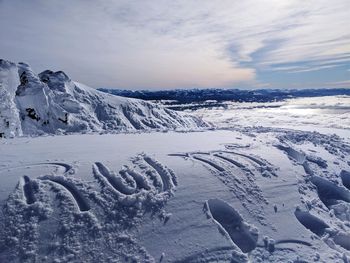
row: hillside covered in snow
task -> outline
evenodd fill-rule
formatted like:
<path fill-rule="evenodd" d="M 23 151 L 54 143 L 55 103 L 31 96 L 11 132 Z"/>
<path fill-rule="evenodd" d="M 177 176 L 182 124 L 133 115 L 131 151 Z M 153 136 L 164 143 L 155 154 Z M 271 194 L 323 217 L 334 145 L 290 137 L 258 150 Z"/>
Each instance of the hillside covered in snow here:
<path fill-rule="evenodd" d="M 55 72 L 47 70 L 39 74 L 34 73 L 28 64 L 22 63 L 17 64 L 0 59 L 0 137 L 12 137 L 24 135 L 36 135 L 99 131 L 115 131 L 158 130 L 173 130 L 177 129 L 186 130 L 208 126 L 196 117 L 172 111 L 151 103 L 135 99 L 124 98 L 100 92 L 87 86 L 73 81 L 62 71 Z"/>

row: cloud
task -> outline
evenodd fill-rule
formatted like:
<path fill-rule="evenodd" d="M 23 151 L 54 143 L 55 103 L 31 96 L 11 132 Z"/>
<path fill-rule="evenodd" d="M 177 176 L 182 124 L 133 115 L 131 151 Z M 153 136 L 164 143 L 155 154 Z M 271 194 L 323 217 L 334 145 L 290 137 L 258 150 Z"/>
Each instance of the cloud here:
<path fill-rule="evenodd" d="M 350 2 L 346 0 L 335 0 L 331 2 L 323 0 L 263 0 L 259 1 L 207 0 L 140 1 L 130 0 L 45 1 L 41 0 L 26 1 L 14 0 L 3 0 L 0 4 L 0 35 L 5 36 L 0 43 L 0 50 L 4 50 L 5 58 L 18 61 L 23 59 L 33 65 L 36 70 L 43 70 L 50 66 L 67 71 L 73 78 L 96 87 L 145 88 L 231 87 L 259 83 L 260 72 L 269 71 L 278 73 L 289 67 L 291 72 L 305 72 L 334 67 L 350 62 L 350 34 L 345 30 L 350 22 Z"/>
<path fill-rule="evenodd" d="M 342 88 L 349 88 L 350 86 L 350 80 L 345 80 L 345 81 L 329 82 L 325 84 L 329 86 L 331 87 Z"/>

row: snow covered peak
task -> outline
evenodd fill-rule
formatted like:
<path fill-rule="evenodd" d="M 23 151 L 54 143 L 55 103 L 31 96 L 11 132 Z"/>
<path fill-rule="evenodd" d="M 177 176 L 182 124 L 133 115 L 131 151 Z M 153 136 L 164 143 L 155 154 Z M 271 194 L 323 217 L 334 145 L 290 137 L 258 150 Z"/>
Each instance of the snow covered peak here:
<path fill-rule="evenodd" d="M 44 83 L 42 83 L 40 79 L 31 69 L 28 64 L 22 63 L 18 63 L 17 68 L 18 66 L 18 72 L 20 83 L 21 84 L 17 87 L 16 94 L 17 96 L 21 96 L 30 95 L 28 94 L 34 95 L 43 90 L 45 87 Z"/>
<path fill-rule="evenodd" d="M 64 72 L 47 70 L 37 75 L 27 64 L 23 63 L 16 64 L 5 60 L 0 60 L 0 90 L 1 96 L 0 119 L 0 137 L 12 137 L 22 135 L 60 134 L 65 132 L 114 131 L 127 131 L 160 129 L 164 130 L 175 129 L 188 130 L 208 126 L 205 122 L 195 117 L 166 109 L 158 105 L 140 100 L 132 99 L 106 94 L 79 83 L 72 81 Z"/>
<path fill-rule="evenodd" d="M 50 89 L 62 92 L 67 92 L 66 85 L 66 83 L 72 82 L 70 78 L 62 71 L 60 71 L 54 72 L 50 70 L 46 70 L 44 71 L 38 75 L 41 81 L 49 86 Z"/>
<path fill-rule="evenodd" d="M 12 62 L 2 59 L 0 59 L 0 68 L 1 70 L 8 69 L 12 67 L 16 66 L 16 64 Z"/>

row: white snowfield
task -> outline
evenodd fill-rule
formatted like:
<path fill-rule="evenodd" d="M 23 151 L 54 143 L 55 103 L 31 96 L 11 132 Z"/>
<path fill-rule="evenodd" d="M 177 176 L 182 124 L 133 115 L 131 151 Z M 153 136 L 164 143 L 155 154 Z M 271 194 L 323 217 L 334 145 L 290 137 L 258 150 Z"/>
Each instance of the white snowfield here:
<path fill-rule="evenodd" d="M 79 83 L 73 81 L 62 71 L 54 72 L 47 70 L 38 75 L 33 72 L 27 64 L 21 63 L 16 64 L 0 59 L 0 136 L 5 137 L 12 137 L 24 135 L 33 136 L 38 135 L 83 132 L 104 132 L 151 130 L 191 130 L 208 126 L 205 122 L 196 117 L 169 110 L 152 103 L 145 102 L 145 101 L 114 96 L 103 93 Z"/>
<path fill-rule="evenodd" d="M 279 102 L 229 102 L 225 103 L 220 107 L 214 107 L 210 109 L 202 108 L 190 112 L 208 122 L 210 122 L 219 127 L 231 127 L 234 125 L 239 125 L 245 127 L 250 126 L 263 126 L 278 127 L 301 128 L 314 130 L 319 128 L 331 131 L 335 129 L 341 132 L 345 130 L 350 134 L 350 96 L 342 95 L 331 96 L 304 98 L 294 98 Z"/>
<path fill-rule="evenodd" d="M 216 125 L 226 128 L 186 132 L 149 132 L 153 125 L 137 126 L 123 108 L 133 109 L 132 118 L 140 123 L 153 120 L 159 129 L 182 128 L 207 126 L 198 119 L 163 109 L 153 104 L 105 95 L 68 80 L 64 73 L 43 72 L 37 76 L 25 66 L 2 61 L 1 91 L 6 104 L 1 104 L 1 113 L 11 125 L 5 124 L 5 138 L 0 139 L 0 262 L 229 262 L 233 263 L 278 262 L 300 263 L 305 262 L 350 263 L 350 135 L 347 129 L 334 129 L 320 122 L 315 129 L 328 128 L 326 133 L 268 126 L 272 111 L 266 116 L 260 115 L 260 127 L 247 126 L 240 121 L 230 122 L 226 117 L 222 124 L 216 119 Z M 86 131 L 103 130 L 107 122 L 117 126 L 116 115 L 125 126 L 118 127 L 131 132 L 141 127 L 148 132 L 107 134 L 103 133 L 82 134 Z M 22 135 L 54 134 L 58 128 L 75 134 L 52 136 L 16 137 Z M 28 81 L 18 78 L 18 71 L 26 73 Z M 209 110 L 203 117 L 208 120 L 214 120 Z M 80 130 L 78 123 L 84 123 L 88 126 Z M 41 125 L 48 118 L 49 124 Z M 291 125 L 293 116 L 288 116 Z M 27 112 L 28 107 L 36 111 Z M 68 112 L 67 123 L 64 115 Z M 276 118 L 283 118 L 277 113 Z"/>

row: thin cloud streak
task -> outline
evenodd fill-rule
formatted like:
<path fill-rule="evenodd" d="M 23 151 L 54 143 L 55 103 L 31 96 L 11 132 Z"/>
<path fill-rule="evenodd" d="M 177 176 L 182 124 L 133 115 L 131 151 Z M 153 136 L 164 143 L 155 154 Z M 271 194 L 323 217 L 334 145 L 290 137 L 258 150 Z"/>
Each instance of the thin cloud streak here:
<path fill-rule="evenodd" d="M 260 85 L 273 86 L 273 78 L 270 84 L 260 80 L 266 72 L 276 74 L 283 71 L 307 74 L 315 71 L 333 69 L 350 62 L 350 33 L 346 29 L 350 23 L 350 2 L 346 0 L 335 0 L 331 2 L 323 0 L 282 0 L 243 1 L 221 0 L 201 1 L 197 0 L 183 1 L 125 1 L 100 0 L 92 1 L 53 1 L 35 0 L 31 1 L 5 0 L 0 3 L 0 34 L 5 37 L 0 43 L 0 49 L 6 58 L 15 61 L 26 60 L 37 70 L 43 70 L 50 66 L 67 71 L 73 78 L 96 87 L 110 87 L 140 89 L 147 88 L 235 87 Z M 330 72 L 329 80 L 334 81 Z"/>

